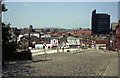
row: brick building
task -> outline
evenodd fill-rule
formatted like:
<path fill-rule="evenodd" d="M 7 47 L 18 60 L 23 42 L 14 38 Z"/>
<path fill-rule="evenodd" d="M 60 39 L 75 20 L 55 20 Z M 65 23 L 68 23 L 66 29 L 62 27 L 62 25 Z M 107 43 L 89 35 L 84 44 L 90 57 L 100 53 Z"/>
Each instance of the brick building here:
<path fill-rule="evenodd" d="M 78 35 L 78 36 L 85 35 L 91 35 L 92 31 L 90 30 L 79 30 L 77 31 L 72 31 L 72 33 Z"/>
<path fill-rule="evenodd" d="M 112 45 L 112 49 L 115 50 L 116 50 L 117 46 L 116 45 L 116 27 L 118 26 L 118 22 L 113 22 L 115 23 L 111 23 L 111 32 L 110 43 L 109 41 L 110 45 L 111 47 Z"/>
<path fill-rule="evenodd" d="M 91 41 L 90 42 L 91 46 L 89 47 L 99 49 L 101 48 L 104 49 L 108 48 L 106 47 L 107 45 L 107 36 L 105 35 L 91 35 Z"/>
<path fill-rule="evenodd" d="M 120 21 L 119 19 L 119 24 L 116 28 L 116 38 L 117 44 L 116 42 L 117 48 L 117 50 L 120 50 Z"/>

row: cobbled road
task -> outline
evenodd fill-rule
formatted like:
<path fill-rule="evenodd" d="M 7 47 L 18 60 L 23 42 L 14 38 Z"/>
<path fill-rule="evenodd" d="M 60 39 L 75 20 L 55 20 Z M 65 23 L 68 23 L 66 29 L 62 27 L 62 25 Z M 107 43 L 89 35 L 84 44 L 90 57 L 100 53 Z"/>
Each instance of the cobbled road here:
<path fill-rule="evenodd" d="M 94 49 L 87 49 L 89 50 L 82 51 L 75 53 L 70 52 L 62 53 L 51 54 L 47 54 L 47 59 L 46 61 L 42 60 L 44 59 L 44 55 L 40 55 L 36 56 L 33 57 L 33 60 L 23 61 L 12 61 L 6 62 L 6 64 L 7 65 L 3 66 L 3 71 L 2 69 L 3 76 L 97 76 L 101 69 L 104 64 L 109 60 L 110 56 L 112 57 L 116 57 L 116 54 L 113 52 L 106 51 Z"/>

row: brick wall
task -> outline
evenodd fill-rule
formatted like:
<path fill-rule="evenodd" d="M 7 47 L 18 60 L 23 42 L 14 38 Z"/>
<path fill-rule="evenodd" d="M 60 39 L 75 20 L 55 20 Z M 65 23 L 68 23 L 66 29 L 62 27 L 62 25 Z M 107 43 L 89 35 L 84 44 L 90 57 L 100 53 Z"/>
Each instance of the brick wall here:
<path fill-rule="evenodd" d="M 88 30 L 90 31 L 72 31 L 73 35 L 74 34 L 80 35 L 79 36 L 83 34 L 87 35 L 91 35 L 92 31 Z"/>
<path fill-rule="evenodd" d="M 105 40 L 96 40 L 95 43 L 98 44 L 106 44 L 108 42 Z"/>
<path fill-rule="evenodd" d="M 119 20 L 119 24 L 116 28 L 116 37 L 117 43 L 116 46 L 117 44 L 117 49 L 120 50 L 120 22 Z"/>

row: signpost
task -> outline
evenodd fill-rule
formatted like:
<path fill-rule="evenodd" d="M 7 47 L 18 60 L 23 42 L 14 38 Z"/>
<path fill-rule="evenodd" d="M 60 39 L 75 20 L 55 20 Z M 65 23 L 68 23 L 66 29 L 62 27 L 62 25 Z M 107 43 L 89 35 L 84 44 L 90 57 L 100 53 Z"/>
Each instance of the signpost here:
<path fill-rule="evenodd" d="M 117 43 L 117 51 L 119 51 L 119 46 L 117 41 L 116 45 Z"/>
<path fill-rule="evenodd" d="M 63 43 L 63 53 L 64 51 L 64 41 Z"/>
<path fill-rule="evenodd" d="M 46 60 L 46 51 L 45 46 L 46 48 L 46 42 L 43 42 L 43 46 L 44 52 L 44 60 Z"/>

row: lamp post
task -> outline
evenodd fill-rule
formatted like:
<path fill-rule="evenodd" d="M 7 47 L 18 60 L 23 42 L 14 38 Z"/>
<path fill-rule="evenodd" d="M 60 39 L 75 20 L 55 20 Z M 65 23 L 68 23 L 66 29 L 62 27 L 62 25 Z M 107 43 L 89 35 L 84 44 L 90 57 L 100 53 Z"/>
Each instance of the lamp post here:
<path fill-rule="evenodd" d="M 77 46 L 77 41 L 76 40 L 76 44 Z M 76 48 L 76 53 L 77 51 L 77 47 Z"/>
<path fill-rule="evenodd" d="M 46 60 L 46 52 L 45 45 L 46 47 L 46 42 L 43 42 L 43 46 L 44 52 L 44 60 Z"/>
<path fill-rule="evenodd" d="M 64 41 L 63 43 L 63 53 L 64 51 Z"/>
<path fill-rule="evenodd" d="M 30 50 L 31 49 L 30 44 L 30 33 L 29 31 L 29 35 L 28 46 L 28 50 Z"/>

